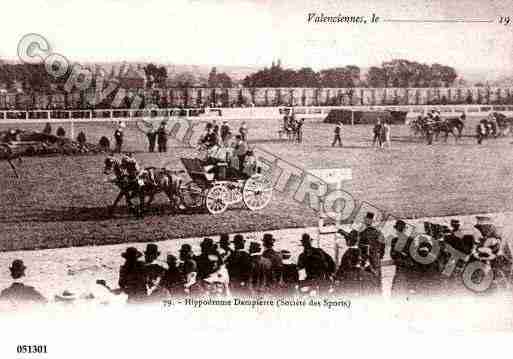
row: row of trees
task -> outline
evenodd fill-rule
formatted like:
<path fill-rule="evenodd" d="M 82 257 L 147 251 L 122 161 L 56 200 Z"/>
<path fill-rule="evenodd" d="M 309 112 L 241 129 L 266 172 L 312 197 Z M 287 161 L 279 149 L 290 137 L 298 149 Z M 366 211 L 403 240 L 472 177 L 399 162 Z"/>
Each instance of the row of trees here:
<path fill-rule="evenodd" d="M 437 64 L 428 65 L 402 59 L 398 59 L 388 62 L 384 62 L 378 67 L 374 66 L 369 69 L 364 79 L 361 78 L 361 69 L 357 66 L 352 65 L 326 69 L 316 72 L 308 67 L 295 70 L 283 68 L 280 62 L 250 75 L 244 79 L 243 85 L 247 87 L 323 87 L 330 88 L 373 87 L 377 88 L 390 87 L 448 87 L 453 84 L 457 77 L 457 73 L 455 69 L 449 66 Z"/>
<path fill-rule="evenodd" d="M 389 62 L 383 62 L 380 67 L 373 67 L 369 68 L 366 78 L 368 87 L 400 87 L 404 88 L 409 87 L 449 87 L 454 83 L 458 76 L 456 70 L 449 66 L 442 65 L 437 63 L 430 65 L 402 59 L 397 59 Z"/>
<path fill-rule="evenodd" d="M 271 68 L 265 68 L 246 77 L 241 84 L 246 87 L 283 87 L 336 88 L 369 87 L 377 88 L 388 87 L 449 87 L 454 83 L 458 76 L 454 68 L 436 63 L 431 65 L 400 59 L 397 59 L 369 68 L 364 77 L 360 68 L 353 65 L 325 69 L 317 72 L 307 67 L 296 70 L 283 68 L 280 62 L 272 64 Z M 214 66 L 207 77 L 188 72 L 169 75 L 165 67 L 151 63 L 142 68 L 147 88 L 188 87 L 196 86 L 229 88 L 234 86 L 234 82 L 227 73 L 219 72 Z M 62 80 L 58 81 L 48 75 L 43 64 L 36 65 L 24 64 L 0 64 L 0 84 L 4 84 L 7 89 L 11 89 L 15 83 L 21 84 L 23 91 L 48 91 L 53 87 L 62 85 Z M 107 78 L 123 76 L 123 74 L 115 74 L 113 70 Z M 95 71 L 94 75 L 99 76 Z"/>

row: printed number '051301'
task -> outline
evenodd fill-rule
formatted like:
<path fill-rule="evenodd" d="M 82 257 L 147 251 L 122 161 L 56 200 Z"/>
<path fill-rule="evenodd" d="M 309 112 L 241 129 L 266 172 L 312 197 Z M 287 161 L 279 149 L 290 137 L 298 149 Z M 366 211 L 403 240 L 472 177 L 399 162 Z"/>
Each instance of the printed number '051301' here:
<path fill-rule="evenodd" d="M 18 345 L 17 348 L 17 353 L 20 354 L 46 354 L 47 352 L 47 346 L 45 345 Z"/>

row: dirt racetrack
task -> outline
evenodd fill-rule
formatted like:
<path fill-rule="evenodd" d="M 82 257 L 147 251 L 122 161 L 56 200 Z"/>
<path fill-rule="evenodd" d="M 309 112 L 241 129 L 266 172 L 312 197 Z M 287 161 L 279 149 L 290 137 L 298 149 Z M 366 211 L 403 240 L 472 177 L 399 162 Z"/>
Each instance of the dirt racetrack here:
<path fill-rule="evenodd" d="M 389 150 L 377 150 L 371 146 L 371 128 L 367 126 L 343 127 L 344 148 L 331 148 L 333 125 L 310 121 L 304 125 L 304 143 L 300 145 L 277 140 L 279 124 L 274 121 L 262 121 L 257 123 L 249 123 L 251 140 L 258 146 L 300 167 L 308 168 L 350 167 L 354 177 L 346 189 L 358 200 L 364 200 L 397 216 L 408 218 L 440 216 L 513 210 L 513 166 L 511 137 L 489 140 L 479 147 L 473 137 L 464 137 L 457 145 L 452 138 L 447 143 L 437 142 L 431 146 L 411 137 L 406 126 L 392 126 L 393 147 Z M 21 178 L 16 180 L 6 162 L 0 162 L 0 251 L 136 242 L 156 241 L 173 238 L 211 235 L 223 232 L 239 232 L 315 225 L 318 219 L 313 211 L 278 194 L 264 211 L 251 212 L 241 207 L 234 207 L 223 214 L 215 217 L 206 213 L 170 215 L 163 195 L 158 198 L 152 212 L 142 220 L 130 217 L 124 208 L 118 209 L 113 217 L 107 215 L 106 207 L 111 204 L 117 194 L 113 184 L 107 183 L 102 171 L 104 156 L 93 155 L 70 157 L 30 157 L 18 166 Z M 146 142 L 144 135 L 132 124 L 126 130 L 126 149 L 132 151 L 142 166 L 157 166 L 180 167 L 179 156 L 193 157 L 196 151 L 172 141 L 167 154 L 151 154 L 145 152 Z M 102 134 L 112 138 L 113 126 L 109 124 L 76 124 L 75 134 L 83 129 L 89 142 L 96 143 Z M 26 125 L 21 128 L 42 128 L 44 125 Z M 235 121 L 230 124 L 237 128 L 241 121 Z M 468 126 L 466 134 L 472 134 L 472 126 Z"/>

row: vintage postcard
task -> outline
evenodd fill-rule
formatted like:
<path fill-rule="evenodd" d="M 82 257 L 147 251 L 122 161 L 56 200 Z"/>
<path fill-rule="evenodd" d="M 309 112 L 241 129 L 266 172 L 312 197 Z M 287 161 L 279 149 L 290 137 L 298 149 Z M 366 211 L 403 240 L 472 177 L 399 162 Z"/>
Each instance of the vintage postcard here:
<path fill-rule="evenodd" d="M 1 358 L 47 358 L 179 355 L 263 355 L 260 350 L 247 350 L 255 337 L 265 349 L 286 356 L 321 355 L 316 349 L 342 346 L 356 355 L 380 355 L 398 336 L 416 351 L 416 356 L 429 355 L 424 342 L 404 337 L 434 333 L 458 355 L 484 355 L 483 346 L 458 348 L 447 339 L 456 334 L 475 335 L 480 344 L 484 334 L 513 333 L 513 5 L 510 1 L 446 0 L 204 0 L 92 1 L 35 0 L 4 3 L 0 32 L 0 315 L 6 334 L 0 344 Z"/>

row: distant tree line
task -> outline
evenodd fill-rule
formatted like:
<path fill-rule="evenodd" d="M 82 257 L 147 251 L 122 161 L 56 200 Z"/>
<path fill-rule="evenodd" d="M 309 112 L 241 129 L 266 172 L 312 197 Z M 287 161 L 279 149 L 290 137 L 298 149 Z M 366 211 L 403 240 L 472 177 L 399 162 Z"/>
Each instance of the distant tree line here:
<path fill-rule="evenodd" d="M 298 87 L 321 88 L 340 88 L 363 87 L 381 88 L 386 87 L 408 88 L 417 87 L 448 87 L 452 85 L 458 76 L 456 70 L 452 67 L 439 64 L 428 65 L 402 59 L 396 59 L 389 62 L 383 62 L 380 67 L 374 66 L 369 69 L 364 79 L 361 79 L 361 71 L 359 67 L 354 65 L 324 69 L 317 72 L 308 67 L 297 70 L 283 68 L 280 62 L 272 64 L 271 68 L 265 68 L 246 77 L 243 82 L 244 87 Z"/>

